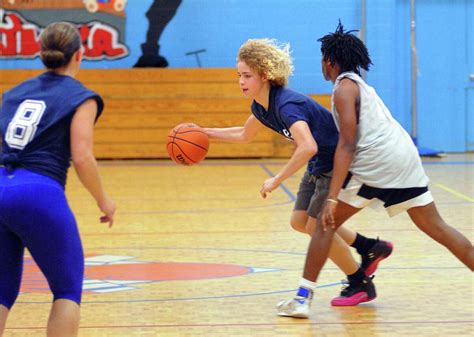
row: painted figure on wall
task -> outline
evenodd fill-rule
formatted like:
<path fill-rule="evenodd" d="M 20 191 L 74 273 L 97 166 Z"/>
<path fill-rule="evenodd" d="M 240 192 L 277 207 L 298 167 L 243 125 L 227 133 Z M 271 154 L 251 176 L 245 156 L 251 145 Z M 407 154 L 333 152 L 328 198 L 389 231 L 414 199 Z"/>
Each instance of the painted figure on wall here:
<path fill-rule="evenodd" d="M 160 53 L 159 39 L 166 26 L 174 16 L 182 0 L 154 0 L 146 15 L 149 22 L 149 26 L 146 38 L 146 42 L 141 45 L 142 54 L 134 66 L 135 67 L 168 67 L 168 61 Z"/>

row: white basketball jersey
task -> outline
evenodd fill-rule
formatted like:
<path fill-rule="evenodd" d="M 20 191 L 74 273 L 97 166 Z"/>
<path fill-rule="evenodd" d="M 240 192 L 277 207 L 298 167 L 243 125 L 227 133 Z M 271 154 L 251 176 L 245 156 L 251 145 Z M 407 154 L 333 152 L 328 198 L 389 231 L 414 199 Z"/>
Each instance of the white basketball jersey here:
<path fill-rule="evenodd" d="M 360 108 L 359 123 L 357 127 L 357 141 L 355 155 L 350 170 L 356 179 L 367 185 L 379 188 L 406 188 L 427 186 L 429 180 L 425 173 L 417 150 L 410 136 L 393 117 L 373 88 L 368 85 L 362 78 L 353 72 L 346 72 L 339 75 L 335 82 L 332 95 L 343 78 L 348 78 L 357 83 L 360 91 Z M 339 116 L 334 104 L 334 96 L 331 100 L 333 118 L 339 130 Z"/>

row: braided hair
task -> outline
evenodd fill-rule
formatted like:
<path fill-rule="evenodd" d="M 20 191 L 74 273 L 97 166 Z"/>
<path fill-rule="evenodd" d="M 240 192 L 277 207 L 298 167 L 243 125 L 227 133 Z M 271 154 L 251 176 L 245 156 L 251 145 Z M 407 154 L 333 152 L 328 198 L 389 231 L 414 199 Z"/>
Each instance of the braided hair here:
<path fill-rule="evenodd" d="M 330 61 L 331 65 L 335 65 L 337 63 L 340 67 L 342 72 L 352 71 L 360 75 L 360 68 L 364 69 L 368 71 L 369 67 L 372 63 L 367 49 L 363 42 L 357 37 L 351 33 L 358 31 L 356 30 L 344 31 L 344 28 L 339 19 L 339 23 L 334 33 L 330 33 L 317 40 L 321 43 L 321 50 L 324 61 Z"/>

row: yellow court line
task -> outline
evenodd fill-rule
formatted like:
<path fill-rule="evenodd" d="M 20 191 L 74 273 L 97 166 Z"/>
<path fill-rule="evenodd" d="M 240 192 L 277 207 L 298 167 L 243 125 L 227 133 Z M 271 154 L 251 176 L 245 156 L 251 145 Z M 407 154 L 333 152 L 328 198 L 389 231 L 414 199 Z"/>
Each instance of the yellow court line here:
<path fill-rule="evenodd" d="M 474 198 L 472 198 L 461 193 L 455 190 L 454 190 L 443 184 L 437 183 L 435 183 L 435 187 L 436 186 L 464 200 L 466 200 L 474 203 Z"/>

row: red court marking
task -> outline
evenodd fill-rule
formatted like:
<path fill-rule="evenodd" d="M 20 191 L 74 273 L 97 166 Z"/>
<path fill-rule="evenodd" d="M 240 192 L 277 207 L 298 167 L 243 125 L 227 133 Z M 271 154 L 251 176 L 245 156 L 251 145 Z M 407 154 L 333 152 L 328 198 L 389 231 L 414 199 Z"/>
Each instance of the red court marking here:
<path fill-rule="evenodd" d="M 237 265 L 219 264 L 187 263 L 176 263 L 171 262 L 167 263 L 125 264 L 96 266 L 88 266 L 86 269 L 86 278 L 93 279 L 99 279 L 128 280 L 132 281 L 139 280 L 166 281 L 175 280 L 190 280 L 219 278 L 243 275 L 251 272 L 251 268 Z"/>
<path fill-rule="evenodd" d="M 245 323 L 197 324 L 172 324 L 128 325 L 112 325 L 80 326 L 80 329 L 119 329 L 142 328 L 190 328 L 213 327 L 258 327 L 293 326 L 328 326 L 365 325 L 374 325 L 378 326 L 395 325 L 414 325 L 421 324 L 425 325 L 464 324 L 472 324 L 474 321 L 465 320 L 463 321 L 426 321 L 366 321 L 334 322 L 326 322 L 306 320 L 305 321 L 295 322 Z M 6 327 L 6 330 L 27 330 L 46 329 L 45 325 L 44 327 Z"/>
<path fill-rule="evenodd" d="M 93 280 L 114 281 L 148 281 L 155 282 L 159 281 L 190 280 L 209 279 L 240 276 L 253 272 L 251 268 L 245 266 L 226 264 L 198 263 L 176 263 L 172 262 L 144 263 L 130 263 L 128 260 L 120 263 L 89 266 L 85 265 L 85 279 Z M 24 270 L 22 283 L 20 293 L 50 293 L 49 287 L 47 282 L 37 265 L 30 257 L 26 257 L 24 261 Z M 84 294 L 93 293 L 92 291 L 84 291 Z"/>

